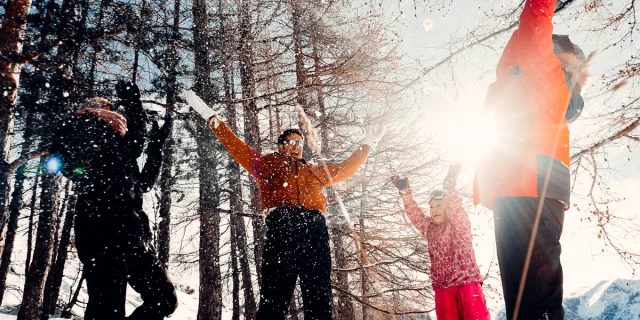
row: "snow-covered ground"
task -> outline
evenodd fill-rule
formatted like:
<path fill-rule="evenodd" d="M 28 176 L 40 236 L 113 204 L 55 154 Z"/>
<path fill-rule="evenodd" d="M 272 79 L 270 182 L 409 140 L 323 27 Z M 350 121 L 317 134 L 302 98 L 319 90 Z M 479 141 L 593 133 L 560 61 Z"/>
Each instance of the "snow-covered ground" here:
<path fill-rule="evenodd" d="M 8 290 L 5 296 L 0 313 L 0 320 L 11 319 L 16 319 L 18 306 L 21 301 L 21 294 L 14 289 L 22 290 L 24 283 L 24 276 L 9 272 L 7 280 L 7 284 L 8 288 L 14 288 Z M 196 319 L 198 304 L 198 294 L 197 290 L 191 294 L 186 293 L 178 286 L 177 291 L 179 304 L 171 319 L 194 320 Z M 140 296 L 130 287 L 128 287 L 128 294 L 126 304 L 126 313 L 129 314 L 138 306 L 142 303 Z M 65 277 L 61 288 L 60 299 L 67 301 L 72 294 L 75 287 L 71 287 L 73 279 Z M 72 311 L 75 319 L 81 319 L 84 312 L 83 308 L 79 306 L 78 303 Z M 86 302 L 88 298 L 85 285 L 78 296 L 79 302 Z M 226 309 L 223 312 L 223 316 L 231 318 Z M 61 319 L 57 314 L 49 318 L 52 319 Z"/>
<path fill-rule="evenodd" d="M 627 320 L 635 320 L 640 319 L 640 280 L 630 280 L 619 279 L 611 281 L 603 281 L 594 286 L 582 288 L 573 292 L 565 293 L 565 320 L 597 320 L 604 319 Z M 187 294 L 178 286 L 178 295 L 179 305 L 171 319 L 190 320 L 195 320 L 197 315 L 198 297 L 197 291 L 191 294 Z M 16 319 L 17 307 L 20 301 L 20 294 L 15 290 L 8 290 L 0 315 L 0 320 Z M 127 313 L 132 312 L 142 302 L 139 296 L 129 287 L 126 305 Z M 22 288 L 24 277 L 11 272 L 8 277 L 8 285 L 12 288 Z M 71 278 L 65 278 L 62 288 L 61 296 L 64 300 L 72 294 Z M 73 311 L 75 319 L 82 319 L 83 309 L 77 305 Z M 79 301 L 86 301 L 87 297 L 84 288 L 79 294 Z M 223 319 L 230 319 L 231 315 L 228 309 L 223 308 Z M 497 313 L 500 320 L 505 319 L 503 310 L 492 314 Z M 61 319 L 57 314 L 50 319 Z"/>

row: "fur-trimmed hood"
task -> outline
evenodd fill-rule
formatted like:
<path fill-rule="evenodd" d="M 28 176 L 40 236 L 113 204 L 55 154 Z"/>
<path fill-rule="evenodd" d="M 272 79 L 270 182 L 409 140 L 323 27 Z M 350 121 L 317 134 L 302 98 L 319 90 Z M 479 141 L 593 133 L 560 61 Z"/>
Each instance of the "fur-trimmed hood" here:
<path fill-rule="evenodd" d="M 564 35 L 553 35 L 554 52 L 560 61 L 563 69 L 571 78 L 567 79 L 568 85 L 579 85 L 582 90 L 588 86 L 590 78 L 589 65 L 592 55 L 586 57 L 581 48 L 577 45 L 571 42 L 568 36 Z"/>

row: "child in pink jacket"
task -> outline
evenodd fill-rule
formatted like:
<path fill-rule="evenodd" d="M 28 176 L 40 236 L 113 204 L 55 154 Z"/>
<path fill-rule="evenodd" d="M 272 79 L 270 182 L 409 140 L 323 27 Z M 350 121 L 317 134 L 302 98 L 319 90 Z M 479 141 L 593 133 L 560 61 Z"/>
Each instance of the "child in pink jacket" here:
<path fill-rule="evenodd" d="M 430 208 L 430 216 L 426 216 L 413 198 L 407 178 L 403 182 L 397 175 L 391 178 L 394 185 L 399 189 L 404 203 L 406 214 L 414 225 L 428 242 L 429 253 L 431 262 L 431 271 L 432 283 L 435 293 L 436 313 L 438 320 L 479 320 L 490 319 L 482 289 L 482 277 L 477 265 L 472 244 L 472 237 L 469 219 L 463 207 L 458 193 L 455 188 L 457 177 L 460 171 L 460 165 L 452 165 L 444 182 L 444 191 L 433 191 L 429 202 Z"/>

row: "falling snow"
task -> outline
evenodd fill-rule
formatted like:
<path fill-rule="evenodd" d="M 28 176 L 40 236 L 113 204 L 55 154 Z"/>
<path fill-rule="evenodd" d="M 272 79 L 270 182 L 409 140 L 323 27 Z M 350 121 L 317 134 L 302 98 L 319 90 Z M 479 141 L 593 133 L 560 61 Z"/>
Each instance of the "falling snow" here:
<path fill-rule="evenodd" d="M 433 27 L 434 25 L 434 21 L 431 19 L 425 19 L 423 23 L 423 26 L 426 32 L 430 31 Z"/>

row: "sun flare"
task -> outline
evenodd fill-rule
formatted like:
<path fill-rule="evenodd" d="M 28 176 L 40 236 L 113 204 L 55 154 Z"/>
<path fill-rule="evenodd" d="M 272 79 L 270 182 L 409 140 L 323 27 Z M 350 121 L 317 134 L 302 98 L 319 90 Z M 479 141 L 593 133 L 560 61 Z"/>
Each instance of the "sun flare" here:
<path fill-rule="evenodd" d="M 494 119 L 483 113 L 478 108 L 476 109 L 467 111 L 462 114 L 458 113 L 452 114 L 448 122 L 447 120 L 442 141 L 444 144 L 443 149 L 448 151 L 452 161 L 463 163 L 475 164 L 480 156 L 495 146 L 497 142 L 496 127 Z"/>

